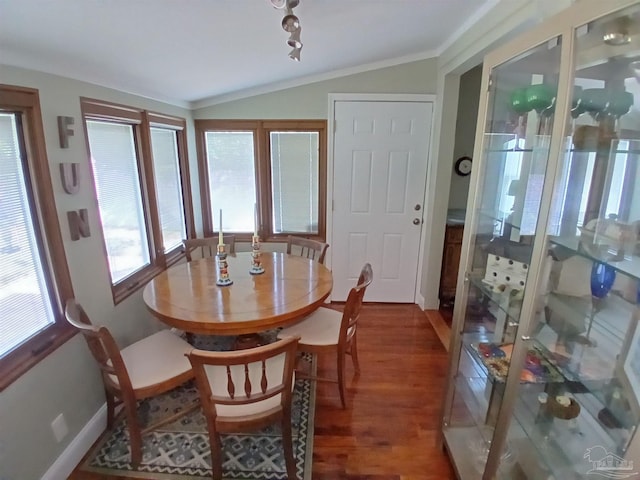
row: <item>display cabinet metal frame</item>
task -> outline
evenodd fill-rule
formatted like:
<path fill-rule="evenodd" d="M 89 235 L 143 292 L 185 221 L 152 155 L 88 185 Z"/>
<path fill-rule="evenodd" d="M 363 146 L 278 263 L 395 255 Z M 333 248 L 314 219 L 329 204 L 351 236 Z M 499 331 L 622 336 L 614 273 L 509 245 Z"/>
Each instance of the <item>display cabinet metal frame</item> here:
<path fill-rule="evenodd" d="M 556 304 L 540 307 L 551 277 L 549 254 L 553 236 L 548 226 L 555 213 L 554 196 L 558 182 L 562 177 L 567 138 L 573 134 L 569 130 L 572 109 L 576 109 L 574 79 L 577 55 L 584 64 L 584 50 L 579 50 L 576 33 L 597 20 L 638 4 L 630 1 L 612 0 L 605 2 L 583 0 L 528 32 L 496 49 L 485 57 L 474 155 L 475 163 L 472 173 L 453 317 L 448 384 L 444 400 L 441 441 L 449 453 L 459 478 L 520 478 L 499 471 L 509 460 L 508 435 L 516 420 L 519 397 L 528 386 L 523 384 L 522 372 L 534 346 L 533 337 L 539 333 L 541 319 L 551 310 L 562 312 Z M 529 159 L 542 180 L 535 211 L 517 215 L 531 224 L 525 236 L 521 221 L 515 232 L 507 217 L 494 216 L 488 224 L 484 210 L 487 177 L 491 167 L 487 152 L 491 150 L 490 122 L 496 110 L 496 72 L 498 68 L 527 55 L 536 48 L 549 50 L 532 59 L 544 59 L 546 54 L 554 56 L 550 68 L 558 85 L 551 106 L 555 111 L 541 136 L 542 114 L 538 110 L 539 122 L 536 131 L 528 124 L 526 137 L 535 137 L 537 143 L 530 150 Z M 526 246 L 525 261 L 518 261 L 517 255 L 506 256 L 509 261 L 527 270 L 519 286 L 509 276 L 499 287 L 477 274 L 481 270 L 489 272 L 490 252 L 478 251 L 479 246 L 487 245 L 482 235 L 490 236 L 498 229 L 506 236 L 508 246 Z M 612 377 L 623 379 L 625 392 L 635 392 L 636 398 L 627 393 L 629 416 L 636 421 L 640 416 L 637 400 L 638 379 L 630 369 L 629 354 L 638 356 L 640 338 L 636 305 L 628 330 L 622 334 L 621 345 Z M 627 466 L 637 460 L 636 470 L 640 471 L 640 435 L 636 433 L 637 422 L 623 433 L 611 431 L 620 447 L 620 457 Z M 497 377 L 483 363 L 481 349 L 506 343 L 512 345 L 507 373 Z M 550 371 L 561 376 L 556 380 L 543 379 L 534 390 L 541 401 L 555 402 L 553 381 L 574 386 L 580 383 L 551 360 Z M 467 325 L 479 298 L 490 315 L 493 329 L 475 337 L 468 335 Z M 475 465 L 470 461 L 469 440 L 477 431 L 486 448 L 486 459 Z M 468 429 L 454 424 L 459 397 L 462 403 L 484 402 L 480 408 L 466 407 L 465 414 L 473 425 Z M 549 478 L 566 479 L 573 470 L 564 458 L 557 457 L 558 471 L 551 469 Z M 630 21 L 629 32 L 634 38 L 630 46 L 640 58 L 640 26 Z M 597 194 L 586 196 L 587 209 L 600 206 L 607 187 L 606 182 Z M 463 368 L 483 370 L 484 380 L 476 383 L 464 375 Z M 622 266 L 603 260 L 605 264 L 635 282 L 640 278 L 625 271 Z M 577 248 L 570 253 L 595 264 L 599 259 Z M 607 57 L 609 49 L 593 46 L 594 61 Z M 543 448 L 541 436 L 529 439 L 536 449 Z M 542 474 L 529 471 L 523 478 L 542 478 Z M 593 394 L 596 402 L 602 402 L 603 390 Z M 487 259 L 487 265 L 476 265 L 483 254 Z M 536 411 L 525 412 L 533 424 Z M 609 170 L 601 182 L 612 181 Z M 479 359 L 463 365 L 466 357 Z M 540 67 L 531 62 L 532 74 Z M 521 144 L 516 134 L 514 150 Z M 573 398 L 560 395 L 558 401 L 568 398 L 574 404 Z M 541 358 L 549 355 L 541 346 Z M 512 301 L 514 294 L 519 296 L 517 303 Z M 490 427 L 486 432 L 482 431 L 483 424 Z M 506 186 L 500 191 L 512 193 Z M 498 266 L 495 275 L 502 271 Z M 513 196 L 517 202 L 518 191 Z"/>

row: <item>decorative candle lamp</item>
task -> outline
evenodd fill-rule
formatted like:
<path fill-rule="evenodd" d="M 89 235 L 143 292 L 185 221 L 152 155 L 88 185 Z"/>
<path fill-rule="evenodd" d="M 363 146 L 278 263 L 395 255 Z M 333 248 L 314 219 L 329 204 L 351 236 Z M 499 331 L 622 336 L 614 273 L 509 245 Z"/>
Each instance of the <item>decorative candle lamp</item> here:
<path fill-rule="evenodd" d="M 217 248 L 218 271 L 219 273 L 216 285 L 221 286 L 227 286 L 233 284 L 233 281 L 229 277 L 228 268 L 227 255 L 224 244 L 219 244 Z"/>
<path fill-rule="evenodd" d="M 252 259 L 250 270 L 250 274 L 255 275 L 262 274 L 266 270 L 261 266 L 261 262 L 260 257 L 261 257 L 260 244 L 260 239 L 258 235 L 253 235 L 252 240 L 252 251 L 251 255 Z"/>

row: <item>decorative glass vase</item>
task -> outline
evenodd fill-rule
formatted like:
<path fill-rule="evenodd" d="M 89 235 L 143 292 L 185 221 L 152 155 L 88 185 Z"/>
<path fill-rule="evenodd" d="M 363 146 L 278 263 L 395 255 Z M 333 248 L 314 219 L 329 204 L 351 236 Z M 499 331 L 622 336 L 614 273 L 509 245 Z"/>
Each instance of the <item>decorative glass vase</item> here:
<path fill-rule="evenodd" d="M 607 296 L 615 281 L 616 276 L 616 272 L 614 268 L 601 262 L 594 262 L 591 270 L 590 283 L 592 296 L 598 299 L 602 299 Z"/>

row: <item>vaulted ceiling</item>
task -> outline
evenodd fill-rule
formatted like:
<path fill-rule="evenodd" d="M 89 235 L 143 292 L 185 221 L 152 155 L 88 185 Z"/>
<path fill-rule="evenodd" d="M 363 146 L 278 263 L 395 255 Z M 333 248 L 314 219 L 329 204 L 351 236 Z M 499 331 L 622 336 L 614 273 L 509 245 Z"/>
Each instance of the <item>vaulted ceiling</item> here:
<path fill-rule="evenodd" d="M 288 35 L 280 25 L 285 11 L 274 8 L 268 0 L 0 0 L 0 63 L 52 73 L 186 106 L 204 99 L 214 104 L 240 92 L 267 91 L 380 67 L 436 56 L 495 4 L 496 0 L 301 0 L 293 12 L 300 18 L 302 47 L 300 63 L 289 59 Z"/>

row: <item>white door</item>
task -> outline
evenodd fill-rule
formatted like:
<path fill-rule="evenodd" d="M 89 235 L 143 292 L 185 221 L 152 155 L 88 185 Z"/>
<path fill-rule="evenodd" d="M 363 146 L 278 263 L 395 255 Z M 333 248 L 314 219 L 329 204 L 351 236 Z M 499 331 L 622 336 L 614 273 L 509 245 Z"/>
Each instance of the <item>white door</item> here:
<path fill-rule="evenodd" d="M 332 300 L 345 301 L 350 288 L 356 284 L 361 268 L 366 261 L 372 264 L 374 279 L 366 294 L 365 301 L 384 302 L 413 303 L 415 299 L 421 230 L 423 215 L 428 154 L 431 128 L 432 102 L 366 101 L 336 101 L 334 111 L 333 226 L 331 242 L 332 258 L 331 264 L 334 281 Z"/>

